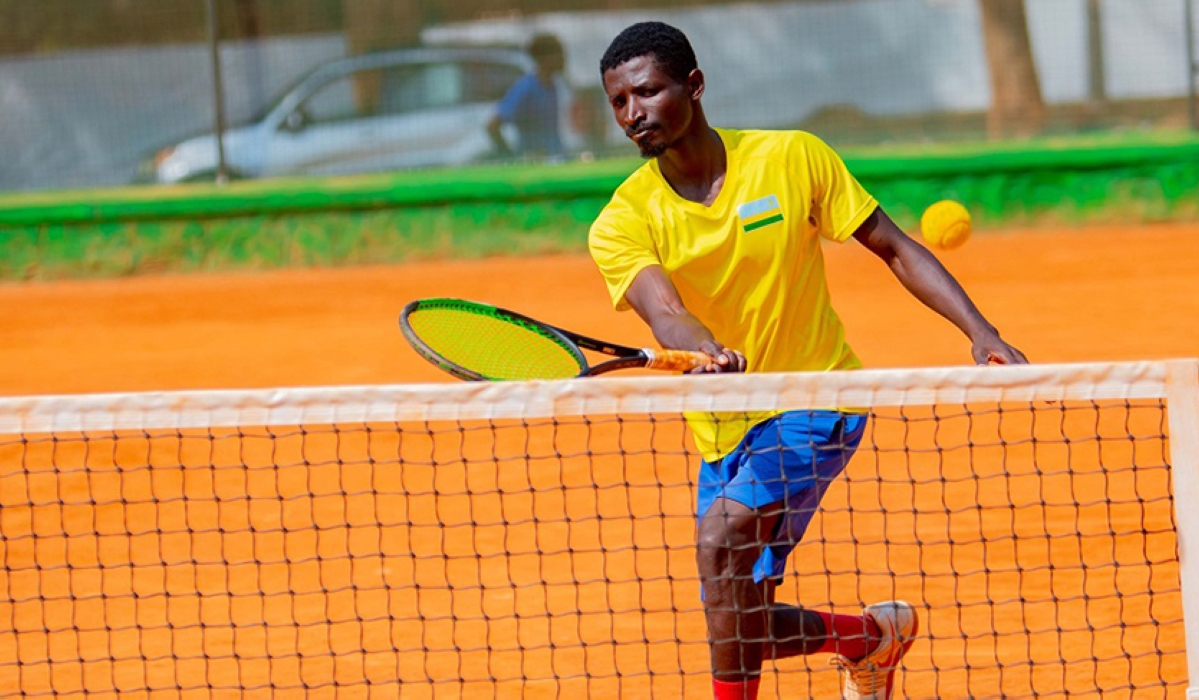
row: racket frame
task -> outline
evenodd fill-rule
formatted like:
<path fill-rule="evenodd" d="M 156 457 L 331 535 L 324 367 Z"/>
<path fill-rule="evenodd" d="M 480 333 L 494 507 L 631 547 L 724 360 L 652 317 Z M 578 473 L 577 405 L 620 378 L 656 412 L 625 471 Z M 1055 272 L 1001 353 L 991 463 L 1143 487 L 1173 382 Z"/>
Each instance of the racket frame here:
<path fill-rule="evenodd" d="M 404 337 L 419 355 L 444 371 L 458 378 L 470 381 L 498 381 L 446 359 L 424 342 L 411 326 L 409 318 L 414 312 L 427 308 L 448 308 L 471 312 L 475 309 L 487 309 L 498 317 L 506 317 L 522 325 L 534 327 L 571 354 L 582 370 L 577 377 L 590 377 L 618 370 L 646 367 L 654 358 L 653 351 L 614 344 L 556 327 L 511 310 L 484 303 L 448 298 L 431 298 L 412 301 L 403 308 L 399 320 L 399 324 Z M 616 358 L 592 366 L 581 351 L 585 349 Z"/>

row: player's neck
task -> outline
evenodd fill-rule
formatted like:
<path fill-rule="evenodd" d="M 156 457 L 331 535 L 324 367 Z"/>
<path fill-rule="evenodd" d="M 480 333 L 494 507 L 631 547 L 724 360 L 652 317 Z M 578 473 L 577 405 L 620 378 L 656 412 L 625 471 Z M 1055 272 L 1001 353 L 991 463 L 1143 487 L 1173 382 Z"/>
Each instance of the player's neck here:
<path fill-rule="evenodd" d="M 687 135 L 658 158 L 659 167 L 663 176 L 675 192 L 685 199 L 709 206 L 714 202 L 723 185 L 728 164 L 726 149 L 718 133 L 703 121 L 696 133 Z"/>

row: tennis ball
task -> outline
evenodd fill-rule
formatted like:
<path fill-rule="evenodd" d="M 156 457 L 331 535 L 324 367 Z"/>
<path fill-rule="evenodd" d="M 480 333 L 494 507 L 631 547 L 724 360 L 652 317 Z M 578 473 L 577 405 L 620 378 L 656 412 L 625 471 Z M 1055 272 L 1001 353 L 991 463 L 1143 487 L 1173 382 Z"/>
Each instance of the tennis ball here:
<path fill-rule="evenodd" d="M 933 246 L 945 249 L 954 249 L 965 243 L 971 235 L 972 229 L 971 217 L 967 209 L 959 203 L 951 200 L 943 200 L 930 205 L 924 212 L 921 218 L 921 228 L 924 239 Z"/>

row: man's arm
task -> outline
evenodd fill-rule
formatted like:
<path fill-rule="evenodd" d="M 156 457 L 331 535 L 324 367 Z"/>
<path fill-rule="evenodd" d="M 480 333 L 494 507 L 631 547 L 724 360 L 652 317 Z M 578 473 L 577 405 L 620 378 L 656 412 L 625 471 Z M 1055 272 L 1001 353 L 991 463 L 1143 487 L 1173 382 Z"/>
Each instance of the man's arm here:
<path fill-rule="evenodd" d="M 944 268 L 934 255 L 899 229 L 880 206 L 853 234 L 859 242 L 885 262 L 904 287 L 924 304 L 949 320 L 969 338 L 972 344 L 972 355 L 976 364 L 1000 363 L 1005 364 L 1027 364 L 1027 360 L 1021 352 L 1001 339 L 998 332 L 980 313 L 956 279 Z"/>
<path fill-rule="evenodd" d="M 509 87 L 496 106 L 495 112 L 488 122 L 487 130 L 496 152 L 500 157 L 511 157 L 515 155 L 513 149 L 507 142 L 502 133 L 502 124 L 514 122 L 522 104 L 527 98 L 527 81 L 525 76 Z"/>
<path fill-rule="evenodd" d="M 661 267 L 655 265 L 645 268 L 638 273 L 625 295 L 625 299 L 651 329 L 656 340 L 665 348 L 704 352 L 714 360 L 712 364 L 695 372 L 745 372 L 747 362 L 741 351 L 725 348 L 702 323 L 685 308 L 676 290 Z"/>
<path fill-rule="evenodd" d="M 509 157 L 513 155 L 512 150 L 504 138 L 502 131 L 503 120 L 498 114 L 491 117 L 487 127 L 487 130 L 494 147 L 497 154 L 503 157 Z"/>

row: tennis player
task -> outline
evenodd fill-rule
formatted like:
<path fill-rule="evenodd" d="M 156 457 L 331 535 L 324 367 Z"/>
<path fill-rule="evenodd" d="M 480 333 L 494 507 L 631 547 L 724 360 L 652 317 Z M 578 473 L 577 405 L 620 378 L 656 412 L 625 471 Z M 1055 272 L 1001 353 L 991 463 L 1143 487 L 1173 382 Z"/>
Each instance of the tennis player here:
<path fill-rule="evenodd" d="M 648 161 L 618 188 L 590 230 L 589 246 L 617 309 L 635 309 L 664 347 L 701 351 L 713 358 L 707 372 L 825 371 L 860 367 L 830 302 L 819 239 L 841 242 L 853 238 L 877 255 L 916 298 L 952 322 L 970 339 L 975 363 L 1026 363 L 1024 355 L 1004 341 L 933 254 L 902 232 L 849 172 L 835 151 L 813 135 L 797 131 L 745 131 L 710 127 L 701 103 L 706 82 L 688 40 L 678 29 L 655 21 L 632 25 L 615 38 L 600 61 L 603 84 L 616 120 Z M 703 459 L 698 480 L 697 559 L 709 637 L 716 699 L 755 699 L 763 660 L 829 652 L 843 671 L 846 698 L 891 698 L 895 670 L 918 630 L 916 610 L 902 600 L 868 605 L 861 615 L 836 615 L 774 603 L 774 589 L 784 572 L 785 560 L 802 536 L 827 486 L 845 467 L 863 435 L 867 416 L 847 411 L 798 411 L 744 415 L 689 414 L 688 421 Z"/>

